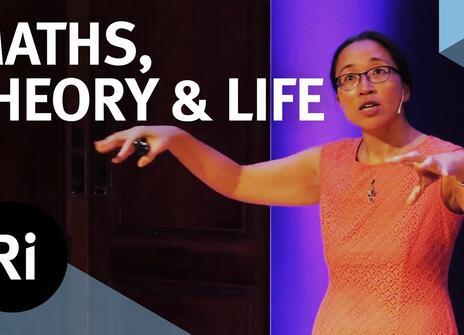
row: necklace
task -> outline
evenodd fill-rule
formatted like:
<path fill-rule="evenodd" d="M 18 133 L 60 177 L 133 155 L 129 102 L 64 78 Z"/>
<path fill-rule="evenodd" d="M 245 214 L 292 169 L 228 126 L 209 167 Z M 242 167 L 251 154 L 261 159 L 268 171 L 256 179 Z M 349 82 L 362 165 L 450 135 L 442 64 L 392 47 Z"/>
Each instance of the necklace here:
<path fill-rule="evenodd" d="M 377 194 L 374 186 L 375 180 L 376 179 L 372 179 L 370 187 L 370 189 L 367 194 L 368 199 L 370 203 L 373 203 L 375 200 L 376 194 Z"/>
<path fill-rule="evenodd" d="M 419 141 L 419 144 L 423 142 L 418 140 L 420 140 L 427 136 L 424 134 L 418 136 L 414 139 L 408 141 L 407 144 L 397 151 L 392 155 L 388 156 L 390 157 L 401 154 L 405 152 L 415 145 Z M 372 179 L 370 183 L 369 189 L 367 192 L 367 198 L 370 203 L 374 203 L 377 195 L 377 192 L 375 188 L 375 179 Z M 367 161 L 370 161 L 370 156 L 367 148 L 364 144 L 363 148 L 364 154 L 367 159 Z"/>

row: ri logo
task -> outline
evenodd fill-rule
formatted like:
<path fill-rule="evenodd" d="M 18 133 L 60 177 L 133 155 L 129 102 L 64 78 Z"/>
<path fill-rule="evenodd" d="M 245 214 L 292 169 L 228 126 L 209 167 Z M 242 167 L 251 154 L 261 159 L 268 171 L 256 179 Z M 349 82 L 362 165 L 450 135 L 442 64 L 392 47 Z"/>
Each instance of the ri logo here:
<path fill-rule="evenodd" d="M 36 240 L 36 235 L 32 232 L 28 232 L 24 237 L 24 241 L 29 246 L 25 248 L 25 259 L 21 260 L 17 259 L 20 249 L 20 244 L 14 236 L 5 234 L 0 234 L 0 244 L 3 244 L 7 246 L 6 251 L 2 253 L 0 251 L 0 262 L 10 280 L 20 280 L 24 278 L 26 280 L 35 280 L 35 246 L 33 245 Z M 14 262 L 20 262 L 24 262 L 25 273 L 21 276 L 14 264 Z"/>
<path fill-rule="evenodd" d="M 33 205 L 20 202 L 9 201 L 0 203 L 0 312 L 21 312 L 33 309 L 44 303 L 55 294 L 64 279 L 68 264 L 67 241 L 65 237 L 65 220 L 59 216 L 59 211 L 55 212 L 55 217 L 61 221 L 60 223 L 55 222 L 54 218 L 44 210 Z"/>

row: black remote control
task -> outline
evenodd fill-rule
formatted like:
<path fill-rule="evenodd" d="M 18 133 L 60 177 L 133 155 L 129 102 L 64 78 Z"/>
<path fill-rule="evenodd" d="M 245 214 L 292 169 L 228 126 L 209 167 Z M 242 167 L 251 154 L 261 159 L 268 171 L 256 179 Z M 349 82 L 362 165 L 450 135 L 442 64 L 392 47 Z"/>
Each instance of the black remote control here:
<path fill-rule="evenodd" d="M 140 156 L 144 156 L 145 155 L 150 151 L 150 147 L 146 139 L 145 138 L 141 138 L 134 141 L 133 140 L 133 145 L 135 149 L 136 154 Z"/>

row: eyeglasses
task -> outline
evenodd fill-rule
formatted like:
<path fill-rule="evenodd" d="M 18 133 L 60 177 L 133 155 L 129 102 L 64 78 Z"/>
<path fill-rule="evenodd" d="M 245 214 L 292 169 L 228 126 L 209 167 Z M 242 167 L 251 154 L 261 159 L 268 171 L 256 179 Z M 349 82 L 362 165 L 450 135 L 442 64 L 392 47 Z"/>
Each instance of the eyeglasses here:
<path fill-rule="evenodd" d="M 362 75 L 366 75 L 366 77 L 369 81 L 374 84 L 384 82 L 389 79 L 390 75 L 392 71 L 399 73 L 397 69 L 391 66 L 384 65 L 386 66 L 378 66 L 361 73 L 352 73 L 344 74 L 340 76 L 336 77 L 336 86 L 341 89 L 345 91 L 351 90 L 355 88 L 360 84 Z"/>

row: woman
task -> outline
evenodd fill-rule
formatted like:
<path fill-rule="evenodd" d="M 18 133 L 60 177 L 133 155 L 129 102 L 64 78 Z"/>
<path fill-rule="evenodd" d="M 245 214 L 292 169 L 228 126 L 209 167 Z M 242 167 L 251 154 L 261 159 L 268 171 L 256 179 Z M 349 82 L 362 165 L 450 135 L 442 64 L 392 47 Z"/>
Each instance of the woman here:
<path fill-rule="evenodd" d="M 139 167 L 147 166 L 160 152 L 168 150 L 195 175 L 216 191 L 235 200 L 266 205 L 289 205 L 320 204 L 325 255 L 329 269 L 329 287 L 321 306 L 313 330 L 315 334 L 458 334 L 447 289 L 448 267 L 464 207 L 464 150 L 455 145 L 417 131 L 407 121 L 404 115 L 404 105 L 410 98 L 412 85 L 405 60 L 394 44 L 382 35 L 374 32 L 366 32 L 346 40 L 336 51 L 332 62 L 331 77 L 337 99 L 349 121 L 362 128 L 362 138 L 343 140 L 312 148 L 285 158 L 251 165 L 241 166 L 178 128 L 169 126 L 137 127 L 114 134 L 96 143 L 96 149 L 103 153 L 122 147 L 112 162 L 120 163 L 134 152 L 133 141 L 145 137 L 150 145 L 150 151 L 137 162 Z"/>

